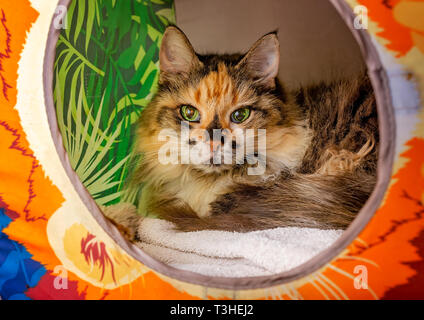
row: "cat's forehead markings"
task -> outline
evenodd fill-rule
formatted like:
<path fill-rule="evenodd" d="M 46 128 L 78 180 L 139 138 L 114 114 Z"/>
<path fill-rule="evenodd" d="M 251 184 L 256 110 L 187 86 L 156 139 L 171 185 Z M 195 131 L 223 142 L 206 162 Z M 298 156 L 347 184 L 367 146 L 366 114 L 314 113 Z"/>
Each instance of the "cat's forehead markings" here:
<path fill-rule="evenodd" d="M 233 95 L 237 95 L 233 91 L 233 80 L 229 74 L 226 67 L 224 63 L 219 63 L 217 71 L 212 71 L 200 81 L 194 94 L 194 99 L 198 105 L 203 105 L 206 107 L 215 107 L 223 103 L 235 100 Z"/>
<path fill-rule="evenodd" d="M 195 101 L 198 106 L 201 103 L 202 91 L 200 87 L 195 91 L 194 95 Z"/>

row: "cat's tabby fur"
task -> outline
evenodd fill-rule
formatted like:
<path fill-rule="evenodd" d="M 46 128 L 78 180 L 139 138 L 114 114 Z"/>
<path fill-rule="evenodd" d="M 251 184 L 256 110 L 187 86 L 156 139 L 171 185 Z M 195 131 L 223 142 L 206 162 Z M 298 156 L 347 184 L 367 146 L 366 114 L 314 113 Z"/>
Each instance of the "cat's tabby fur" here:
<path fill-rule="evenodd" d="M 287 90 L 276 79 L 279 61 L 279 46 L 276 34 L 270 33 L 259 39 L 245 55 L 197 55 L 185 35 L 177 27 L 168 27 L 164 35 L 160 53 L 160 79 L 158 92 L 144 111 L 139 121 L 136 149 L 142 156 L 142 162 L 131 177 L 131 185 L 141 188 L 140 211 L 144 214 L 154 214 L 175 223 L 178 228 L 185 231 L 212 229 L 243 231 L 289 226 L 324 228 L 347 228 L 367 199 L 375 186 L 378 143 L 378 129 L 375 98 L 368 78 L 363 71 L 357 78 L 305 87 L 293 92 Z M 266 172 L 259 176 L 246 175 L 248 164 L 215 166 L 186 164 L 159 164 L 157 151 L 165 142 L 158 141 L 158 134 L 162 129 L 171 128 L 179 132 L 182 119 L 179 111 L 180 105 L 192 105 L 200 111 L 201 121 L 189 124 L 191 129 L 267 129 Z M 247 121 L 237 124 L 230 122 L 230 113 L 243 106 L 251 106 L 251 115 Z"/>

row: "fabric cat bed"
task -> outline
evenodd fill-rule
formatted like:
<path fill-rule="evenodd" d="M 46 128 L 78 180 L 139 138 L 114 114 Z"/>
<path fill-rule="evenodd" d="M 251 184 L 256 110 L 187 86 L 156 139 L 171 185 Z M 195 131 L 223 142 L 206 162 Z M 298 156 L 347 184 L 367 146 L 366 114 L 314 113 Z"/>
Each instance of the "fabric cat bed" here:
<path fill-rule="evenodd" d="M 139 112 L 152 96 L 157 78 L 157 51 L 161 35 L 166 25 L 174 22 L 173 3 L 164 0 L 138 1 L 83 1 L 19 0 L 14 2 L 4 1 L 0 6 L 0 294 L 2 299 L 184 299 L 215 298 L 341 299 L 422 298 L 424 285 L 419 273 L 424 261 L 422 246 L 424 230 L 424 123 L 422 98 L 424 90 L 424 44 L 422 18 L 424 5 L 422 1 L 392 1 L 390 7 L 381 1 L 335 0 L 331 2 L 349 26 L 361 47 L 376 94 L 380 121 L 381 144 L 377 187 L 369 200 L 350 227 L 331 246 L 299 266 L 281 273 L 252 277 L 232 277 L 210 276 L 169 266 L 126 240 L 104 217 L 98 206 L 131 199 L 131 195 L 122 195 L 120 181 L 126 176 L 127 156 L 132 142 L 125 140 Z M 353 28 L 358 4 L 368 7 L 368 29 Z M 63 14 L 67 6 L 69 28 L 61 30 Z M 110 17 L 105 20 L 101 16 L 108 11 Z M 118 47 L 115 41 L 122 41 L 124 47 Z M 67 80 L 58 83 L 60 76 Z"/>

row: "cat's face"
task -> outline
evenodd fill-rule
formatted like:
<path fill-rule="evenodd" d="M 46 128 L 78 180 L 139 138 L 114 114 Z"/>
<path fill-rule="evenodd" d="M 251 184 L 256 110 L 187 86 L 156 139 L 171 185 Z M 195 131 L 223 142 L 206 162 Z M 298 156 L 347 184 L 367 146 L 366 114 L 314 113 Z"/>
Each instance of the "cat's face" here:
<path fill-rule="evenodd" d="M 261 165 L 270 165 L 269 159 L 286 166 L 297 160 L 299 155 L 296 146 L 305 136 L 299 132 L 299 111 L 292 105 L 287 94 L 276 81 L 279 59 L 279 45 L 275 34 L 269 34 L 259 39 L 245 55 L 221 56 L 216 55 L 202 56 L 197 55 L 183 33 L 175 27 L 169 27 L 164 34 L 160 54 L 160 66 L 161 70 L 159 90 L 152 102 L 144 111 L 140 121 L 139 146 L 147 161 L 152 160 L 154 155 L 167 157 L 172 150 L 179 152 L 178 161 L 169 165 L 184 165 L 206 173 L 221 173 L 233 170 L 244 171 L 249 167 Z M 187 163 L 187 154 L 191 154 Z"/>

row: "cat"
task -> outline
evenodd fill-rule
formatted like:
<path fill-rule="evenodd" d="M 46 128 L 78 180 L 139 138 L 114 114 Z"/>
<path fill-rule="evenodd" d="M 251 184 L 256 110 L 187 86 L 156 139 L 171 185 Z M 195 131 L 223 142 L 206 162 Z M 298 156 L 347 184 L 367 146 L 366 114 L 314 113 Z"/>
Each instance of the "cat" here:
<path fill-rule="evenodd" d="M 290 91 L 277 79 L 280 54 L 279 42 L 275 32 L 264 35 L 245 54 L 203 55 L 196 53 L 185 34 L 178 27 L 170 26 L 164 31 L 159 56 L 160 70 L 158 90 L 151 102 L 143 111 L 138 123 L 136 134 L 135 152 L 141 156 L 140 164 L 136 166 L 129 181 L 130 188 L 141 188 L 138 211 L 143 215 L 154 215 L 172 222 L 180 231 L 194 231 L 207 229 L 245 232 L 280 227 L 307 227 L 325 229 L 346 229 L 364 204 L 375 186 L 379 139 L 376 103 L 370 80 L 363 70 L 355 78 L 313 85 Z M 167 129 L 176 150 L 189 150 L 195 146 L 209 149 L 214 157 L 219 150 L 224 153 L 224 138 L 212 138 L 214 129 L 232 133 L 230 154 L 237 158 L 238 136 L 254 128 L 253 145 L 259 144 L 259 129 L 265 129 L 266 144 L 262 151 L 252 147 L 243 157 L 244 163 L 181 163 L 184 151 L 178 157 L 178 162 L 162 164 L 158 156 L 167 142 L 159 137 Z M 249 169 L 258 168 L 262 162 L 264 171 L 260 174 L 249 174 Z M 183 139 L 181 128 L 182 122 L 190 129 L 189 135 Z"/>

